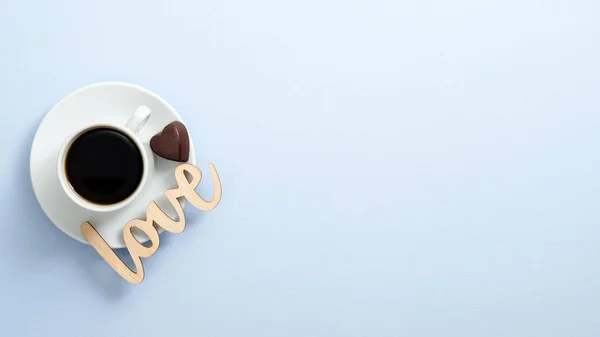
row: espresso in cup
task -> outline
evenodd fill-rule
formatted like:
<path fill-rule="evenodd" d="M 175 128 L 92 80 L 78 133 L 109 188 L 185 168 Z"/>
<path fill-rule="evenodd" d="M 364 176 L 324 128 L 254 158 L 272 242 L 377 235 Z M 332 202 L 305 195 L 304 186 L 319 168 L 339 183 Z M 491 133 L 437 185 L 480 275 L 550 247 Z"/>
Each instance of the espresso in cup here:
<path fill-rule="evenodd" d="M 133 113 L 124 125 L 111 123 L 100 123 L 89 125 L 65 139 L 65 143 L 59 152 L 57 170 L 59 182 L 67 196 L 78 205 L 87 210 L 97 212 L 110 212 L 115 211 L 129 204 L 140 194 L 153 171 L 154 163 L 153 155 L 145 141 L 140 138 L 139 132 L 146 123 L 150 117 L 151 111 L 147 106 L 141 105 Z"/>
<path fill-rule="evenodd" d="M 101 127 L 86 131 L 75 139 L 68 150 L 65 162 L 65 169 L 67 180 L 77 194 L 90 202 L 102 205 L 108 205 L 120 202 L 128 198 L 138 187 L 142 179 L 143 171 L 143 161 L 141 151 L 129 137 L 116 129 Z"/>

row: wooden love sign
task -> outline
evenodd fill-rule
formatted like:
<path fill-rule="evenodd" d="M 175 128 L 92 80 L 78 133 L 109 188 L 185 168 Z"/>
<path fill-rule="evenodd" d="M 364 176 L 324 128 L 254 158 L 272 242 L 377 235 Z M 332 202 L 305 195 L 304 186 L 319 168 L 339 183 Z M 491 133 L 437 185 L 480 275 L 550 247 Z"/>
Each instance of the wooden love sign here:
<path fill-rule="evenodd" d="M 133 260 L 136 271 L 131 270 L 115 253 L 90 222 L 81 223 L 81 230 L 85 238 L 106 262 L 121 276 L 126 280 L 134 284 L 140 284 L 144 278 L 144 269 L 140 258 L 146 258 L 154 254 L 159 246 L 159 234 L 154 224 L 155 224 L 172 233 L 181 233 L 185 228 L 185 215 L 182 207 L 177 198 L 184 197 L 195 207 L 203 211 L 210 211 L 217 206 L 221 198 L 221 183 L 213 163 L 208 165 L 211 173 L 214 187 L 214 197 L 210 202 L 201 198 L 195 191 L 202 178 L 202 173 L 200 169 L 190 164 L 182 164 L 175 168 L 175 178 L 179 187 L 165 191 L 165 195 L 175 209 L 178 217 L 178 221 L 173 220 L 160 209 L 154 201 L 149 204 L 146 209 L 146 219 L 133 219 L 126 224 L 123 230 L 123 237 L 127 248 Z M 145 246 L 134 237 L 132 231 L 134 227 L 144 232 L 150 238 L 151 246 Z M 186 173 L 191 177 L 191 181 L 187 178 Z"/>

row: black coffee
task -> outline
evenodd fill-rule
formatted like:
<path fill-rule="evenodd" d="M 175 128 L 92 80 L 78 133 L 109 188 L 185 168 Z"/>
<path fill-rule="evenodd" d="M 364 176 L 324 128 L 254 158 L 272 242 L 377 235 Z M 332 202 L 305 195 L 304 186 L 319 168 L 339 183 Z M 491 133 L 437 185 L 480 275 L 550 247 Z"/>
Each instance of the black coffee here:
<path fill-rule="evenodd" d="M 108 128 L 97 128 L 81 134 L 72 144 L 67 154 L 65 165 L 67 178 L 74 190 L 82 197 L 91 202 L 104 205 L 114 204 L 126 199 L 134 192 L 140 183 L 143 173 L 143 160 L 139 149 L 129 137 L 118 131 Z"/>

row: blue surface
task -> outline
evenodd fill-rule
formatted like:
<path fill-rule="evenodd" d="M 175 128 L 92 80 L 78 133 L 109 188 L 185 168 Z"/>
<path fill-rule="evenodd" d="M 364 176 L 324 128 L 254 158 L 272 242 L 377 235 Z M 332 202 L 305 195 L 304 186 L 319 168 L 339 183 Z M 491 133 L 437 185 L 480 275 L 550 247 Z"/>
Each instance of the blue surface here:
<path fill-rule="evenodd" d="M 301 1 L 3 1 L 0 5 L 0 139 L 4 153 L 0 166 L 0 211 L 4 214 L 0 239 L 0 336 L 425 336 L 596 337 L 600 335 L 600 44 L 599 1 L 488 1 L 309 0 Z M 180 112 L 194 137 L 200 167 L 214 161 L 225 187 L 222 205 L 210 214 L 188 209 L 189 226 L 182 235 L 164 234 L 157 254 L 145 261 L 147 278 L 140 286 L 131 286 L 110 269 L 91 248 L 66 237 L 48 221 L 35 200 L 29 180 L 29 149 L 37 126 L 50 107 L 65 94 L 87 83 L 110 80 L 133 82 L 161 94 Z"/>

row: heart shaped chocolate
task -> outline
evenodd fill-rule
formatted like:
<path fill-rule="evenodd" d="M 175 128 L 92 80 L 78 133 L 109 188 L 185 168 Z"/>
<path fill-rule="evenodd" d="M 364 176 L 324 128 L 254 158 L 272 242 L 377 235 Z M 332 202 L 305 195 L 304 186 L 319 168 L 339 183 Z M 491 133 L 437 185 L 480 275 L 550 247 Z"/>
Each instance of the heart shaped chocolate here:
<path fill-rule="evenodd" d="M 189 136 L 186 128 L 182 122 L 175 121 L 165 126 L 162 131 L 151 138 L 150 145 L 152 151 L 161 157 L 169 160 L 181 162 L 187 162 L 189 158 Z"/>

